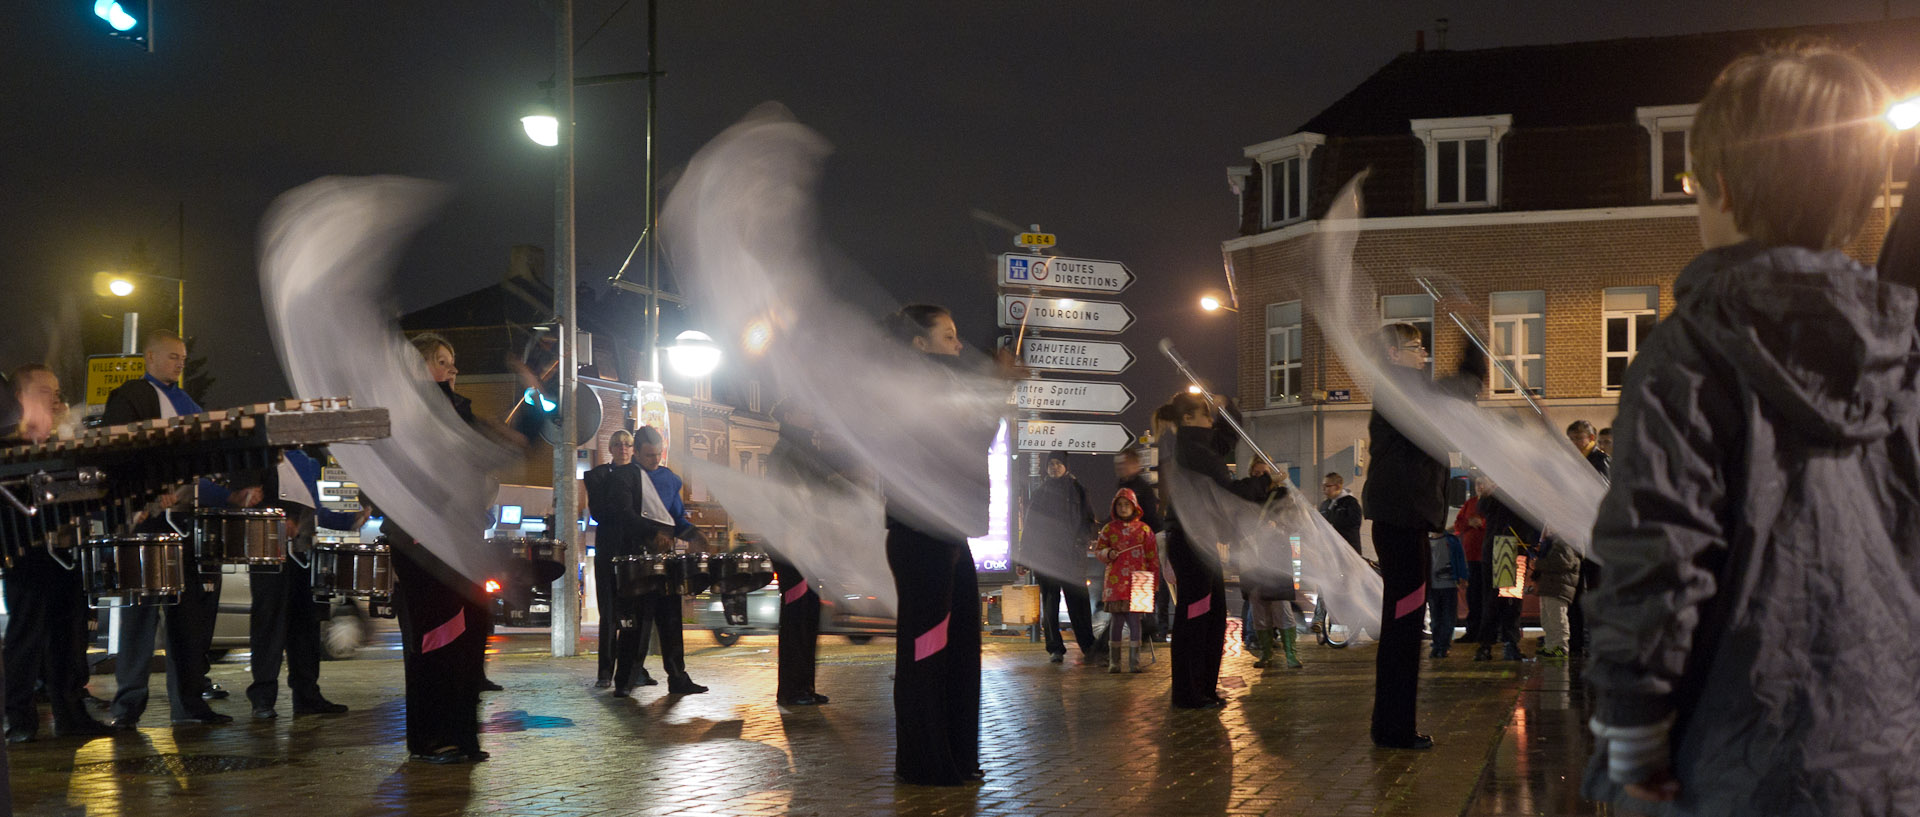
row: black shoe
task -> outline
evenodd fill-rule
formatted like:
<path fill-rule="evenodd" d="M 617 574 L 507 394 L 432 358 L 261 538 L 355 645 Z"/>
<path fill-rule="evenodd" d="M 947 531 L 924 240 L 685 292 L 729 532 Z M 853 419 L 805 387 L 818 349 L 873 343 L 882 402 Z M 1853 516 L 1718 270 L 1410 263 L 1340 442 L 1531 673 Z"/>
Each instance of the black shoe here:
<path fill-rule="evenodd" d="M 611 695 L 618 698 L 627 698 L 632 696 L 632 687 L 628 685 L 618 685 L 613 688 Z"/>
<path fill-rule="evenodd" d="M 611 680 L 603 678 L 595 681 L 594 688 L 599 689 L 606 689 L 612 687 L 613 684 Z"/>
<path fill-rule="evenodd" d="M 811 696 L 813 704 L 818 705 L 830 703 L 830 698 L 822 693 L 814 692 Z"/>
<path fill-rule="evenodd" d="M 1409 738 L 1384 741 L 1376 739 L 1374 742 L 1376 747 L 1390 749 L 1425 750 L 1434 747 L 1434 742 L 1430 736 L 1416 733 Z"/>
<path fill-rule="evenodd" d="M 411 761 L 428 763 L 438 765 L 448 765 L 460 763 L 467 759 L 467 755 L 456 749 L 450 748 L 443 751 L 426 754 L 417 753 L 409 755 Z"/>
<path fill-rule="evenodd" d="M 506 688 L 488 679 L 483 677 L 480 682 L 478 688 L 481 691 L 502 691 Z"/>
<path fill-rule="evenodd" d="M 1065 653 L 1051 653 L 1050 655 L 1049 662 L 1057 664 L 1063 663 L 1065 657 Z"/>
<path fill-rule="evenodd" d="M 485 762 L 491 758 L 490 753 L 483 750 L 476 750 L 466 753 L 465 757 L 470 762 L 476 763 Z"/>
<path fill-rule="evenodd" d="M 171 721 L 175 724 L 191 724 L 195 723 L 211 725 L 230 723 L 234 721 L 232 717 L 218 712 L 209 711 L 201 714 L 193 715 L 183 718 L 177 718 Z"/>
<path fill-rule="evenodd" d="M 207 687 L 201 694 L 202 698 L 208 700 L 215 700 L 228 698 L 230 693 L 218 684 L 210 682 Z"/>
<path fill-rule="evenodd" d="M 658 680 L 643 669 L 638 670 L 639 677 L 635 684 L 637 686 L 654 686 L 659 684 Z"/>
<path fill-rule="evenodd" d="M 310 715 L 326 715 L 341 714 L 346 712 L 350 709 L 345 705 L 329 701 L 323 699 L 316 703 L 305 705 L 295 705 L 294 710 L 295 716 Z"/>
<path fill-rule="evenodd" d="M 271 707 L 265 707 L 263 708 L 257 708 L 252 711 L 252 717 L 256 720 L 272 720 L 278 717 L 277 710 Z"/>
<path fill-rule="evenodd" d="M 37 737 L 37 729 L 24 727 L 13 727 L 6 729 L 5 734 L 6 744 L 21 744 L 34 741 Z"/>
<path fill-rule="evenodd" d="M 668 691 L 672 694 L 699 694 L 709 691 L 708 687 L 694 683 L 685 675 L 669 678 Z"/>
<path fill-rule="evenodd" d="M 109 723 L 110 728 L 115 730 L 124 732 L 129 731 L 136 731 L 138 728 L 137 720 L 130 718 L 117 718 Z"/>
<path fill-rule="evenodd" d="M 777 701 L 780 705 L 789 706 L 810 706 L 828 703 L 828 700 L 826 696 L 814 694 L 815 695 L 803 695 Z"/>
<path fill-rule="evenodd" d="M 1482 645 L 1477 650 L 1472 660 L 1477 662 L 1492 661 L 1491 647 L 1488 645 Z"/>
<path fill-rule="evenodd" d="M 111 726 L 89 718 L 68 723 L 54 723 L 54 737 L 99 737 L 113 734 L 115 730 Z"/>

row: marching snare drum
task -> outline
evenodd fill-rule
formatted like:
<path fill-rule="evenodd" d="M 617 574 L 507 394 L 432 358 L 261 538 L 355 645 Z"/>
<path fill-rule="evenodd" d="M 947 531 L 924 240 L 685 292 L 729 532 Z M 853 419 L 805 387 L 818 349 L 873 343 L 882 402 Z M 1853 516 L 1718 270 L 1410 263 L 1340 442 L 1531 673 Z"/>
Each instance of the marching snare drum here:
<path fill-rule="evenodd" d="M 700 553 L 669 554 L 663 557 L 667 562 L 668 583 L 667 592 L 682 596 L 694 596 L 706 591 L 713 581 L 710 572 L 710 565 L 707 554 Z"/>
<path fill-rule="evenodd" d="M 115 607 L 139 604 L 168 604 L 176 602 L 187 581 L 185 541 L 181 534 L 131 534 L 89 538 L 81 551 L 81 567 L 90 604 L 95 607 Z"/>
<path fill-rule="evenodd" d="M 278 566 L 286 562 L 287 552 L 284 527 L 285 511 L 275 508 L 223 509 L 202 508 L 195 512 L 195 534 L 196 556 L 203 571 L 216 572 L 223 565 L 250 566 Z"/>
<path fill-rule="evenodd" d="M 715 591 L 724 594 L 742 594 L 757 590 L 770 584 L 774 576 L 772 561 L 765 553 L 739 552 L 708 557 L 712 573 L 712 584 Z"/>
<path fill-rule="evenodd" d="M 384 536 L 373 543 L 322 543 L 315 546 L 312 559 L 312 588 L 317 599 L 337 595 L 383 602 L 392 598 L 394 580 L 389 543 Z"/>
<path fill-rule="evenodd" d="M 612 565 L 616 586 L 620 595 L 632 597 L 662 592 L 667 588 L 667 571 L 663 556 L 636 554 L 612 557 Z"/>
<path fill-rule="evenodd" d="M 511 547 L 511 553 L 516 562 L 525 566 L 532 584 L 536 586 L 549 584 L 559 579 L 565 572 L 564 556 L 565 552 L 564 542 L 551 538 L 538 537 L 514 540 Z"/>

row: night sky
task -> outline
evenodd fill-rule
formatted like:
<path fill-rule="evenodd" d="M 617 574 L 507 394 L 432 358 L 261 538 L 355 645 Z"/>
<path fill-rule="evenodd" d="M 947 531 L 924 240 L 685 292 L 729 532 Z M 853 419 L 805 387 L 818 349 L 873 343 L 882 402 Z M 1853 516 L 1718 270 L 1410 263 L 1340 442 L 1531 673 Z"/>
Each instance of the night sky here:
<path fill-rule="evenodd" d="M 852 266 L 846 278 L 877 282 L 894 301 L 929 300 L 953 306 L 965 336 L 984 347 L 992 339 L 992 255 L 1012 249 L 1010 232 L 972 213 L 1058 233 L 1060 254 L 1125 261 L 1141 279 L 1123 298 L 1142 318 L 1123 338 L 1141 359 L 1124 379 L 1142 399 L 1125 419 L 1137 431 L 1151 402 L 1177 386 L 1171 368 L 1151 350 L 1158 337 L 1172 336 L 1205 373 L 1231 378 L 1231 315 L 1203 315 L 1192 304 L 1201 291 L 1224 288 L 1219 247 L 1238 223 L 1225 172 L 1245 146 L 1286 135 L 1448 16 L 1453 49 L 1878 19 L 1882 0 L 1719 2 L 1200 2 L 660 2 L 659 164 L 663 191 L 696 148 L 761 101 L 779 100 L 836 146 L 822 188 L 827 235 Z M 456 197 L 413 248 L 398 286 L 405 308 L 418 308 L 499 280 L 512 244 L 552 244 L 553 158 L 526 139 L 517 120 L 552 71 L 554 30 L 544 3 L 528 0 L 454 3 L 155 0 L 155 54 L 112 41 L 88 25 L 93 0 L 38 0 L 12 7 L 0 35 L 5 139 L 0 152 L 0 265 L 13 317 L 0 341 L 0 366 L 48 355 L 47 315 L 103 312 L 88 280 L 145 241 L 157 273 L 187 278 L 187 331 L 211 357 L 216 407 L 281 396 L 284 389 L 261 316 L 254 257 L 258 218 L 278 193 L 324 174 L 399 173 L 449 182 Z M 636 82 L 577 92 L 580 280 L 601 282 L 616 269 L 642 229 L 645 88 Z M 578 0 L 576 14 L 577 73 L 584 75 L 645 68 L 645 0 Z M 176 208 L 185 205 L 185 267 L 177 269 Z M 79 356 L 67 340 L 61 368 L 77 376 Z M 1920 14 L 1920 1 L 1899 0 L 1892 14 Z"/>

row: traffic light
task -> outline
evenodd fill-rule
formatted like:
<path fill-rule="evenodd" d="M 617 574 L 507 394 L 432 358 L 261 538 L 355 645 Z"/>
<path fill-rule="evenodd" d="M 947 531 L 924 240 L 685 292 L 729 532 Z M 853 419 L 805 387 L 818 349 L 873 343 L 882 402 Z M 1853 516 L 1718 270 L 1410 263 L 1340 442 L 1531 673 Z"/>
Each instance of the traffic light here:
<path fill-rule="evenodd" d="M 151 10 L 152 0 L 80 0 L 92 4 L 92 20 L 108 35 L 129 43 L 144 50 L 152 51 L 151 24 Z"/>

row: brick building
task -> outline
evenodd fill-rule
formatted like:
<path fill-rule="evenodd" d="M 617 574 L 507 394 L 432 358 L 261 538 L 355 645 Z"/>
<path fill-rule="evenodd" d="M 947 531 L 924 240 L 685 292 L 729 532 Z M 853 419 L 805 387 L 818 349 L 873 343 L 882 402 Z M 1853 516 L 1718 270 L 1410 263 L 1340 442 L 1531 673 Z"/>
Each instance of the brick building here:
<path fill-rule="evenodd" d="M 1228 169 L 1240 202 L 1240 235 L 1221 245 L 1238 310 L 1238 398 L 1257 441 L 1306 485 L 1328 470 L 1363 476 L 1368 397 L 1326 344 L 1315 318 L 1319 273 L 1314 259 L 1327 208 L 1350 178 L 1367 169 L 1355 259 L 1358 278 L 1371 290 L 1372 322 L 1413 322 L 1429 335 L 1437 375 L 1454 370 L 1469 342 L 1445 312 L 1450 304 L 1484 337 L 1519 382 L 1495 375 L 1480 402 L 1491 409 L 1527 411 L 1520 389 L 1530 390 L 1558 427 L 1582 418 L 1605 428 L 1614 417 L 1618 386 L 1640 338 L 1673 307 L 1672 279 L 1699 250 L 1694 203 L 1678 182 L 1690 165 L 1686 142 L 1696 103 L 1727 61 L 1771 43 L 1820 38 L 1852 49 L 1875 66 L 1899 93 L 1920 88 L 1920 19 L 1858 24 L 1462 51 L 1420 50 L 1402 54 L 1293 133 L 1244 149 L 1252 164 Z M 1871 264 L 1890 215 L 1897 214 L 1904 176 L 1916 157 L 1909 139 L 1894 161 L 1884 201 L 1848 251 Z M 1432 279 L 1448 299 L 1439 313 L 1415 278 Z"/>

